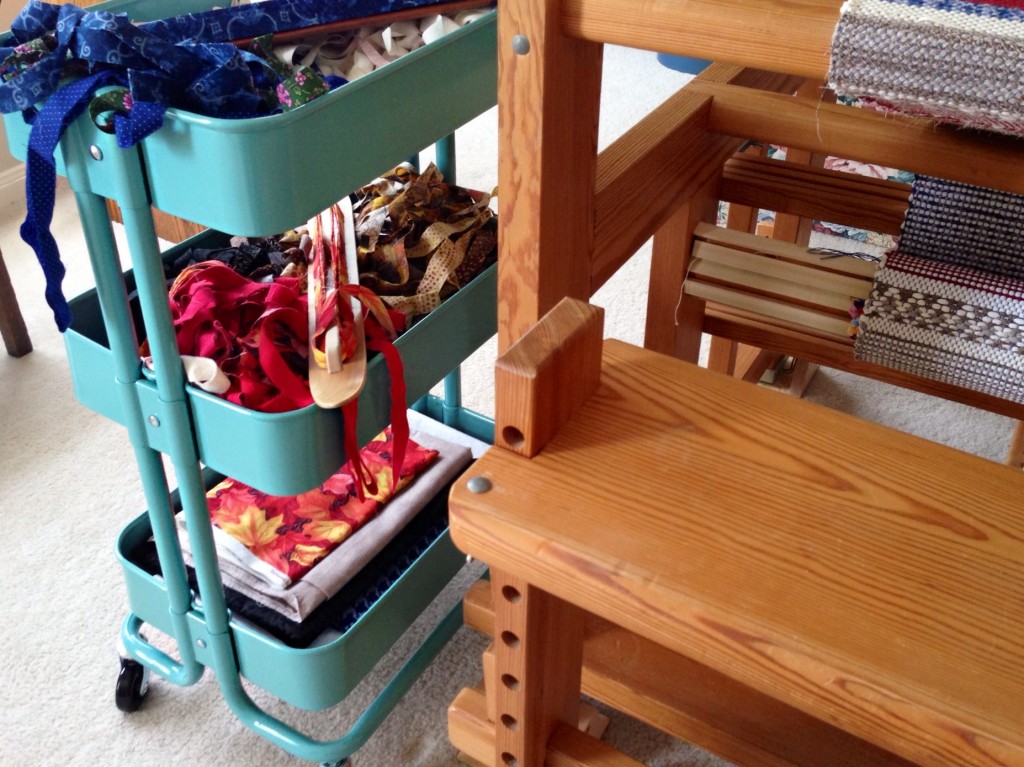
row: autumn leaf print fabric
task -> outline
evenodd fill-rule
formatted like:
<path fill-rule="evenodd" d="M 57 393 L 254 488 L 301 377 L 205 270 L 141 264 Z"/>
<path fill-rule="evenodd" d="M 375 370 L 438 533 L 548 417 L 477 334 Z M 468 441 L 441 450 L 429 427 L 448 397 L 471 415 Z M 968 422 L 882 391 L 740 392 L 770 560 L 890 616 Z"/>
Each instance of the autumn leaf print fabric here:
<path fill-rule="evenodd" d="M 206 493 L 211 522 L 231 539 L 231 550 L 256 573 L 272 583 L 285 587 L 308 572 L 318 562 L 378 513 L 391 497 L 407 485 L 438 457 L 438 452 L 409 441 L 398 480 L 392 489 L 392 433 L 390 426 L 361 450 L 362 462 L 376 480 L 377 492 L 359 499 L 349 463 L 319 487 L 295 496 L 272 496 L 233 479 L 226 479 Z"/>

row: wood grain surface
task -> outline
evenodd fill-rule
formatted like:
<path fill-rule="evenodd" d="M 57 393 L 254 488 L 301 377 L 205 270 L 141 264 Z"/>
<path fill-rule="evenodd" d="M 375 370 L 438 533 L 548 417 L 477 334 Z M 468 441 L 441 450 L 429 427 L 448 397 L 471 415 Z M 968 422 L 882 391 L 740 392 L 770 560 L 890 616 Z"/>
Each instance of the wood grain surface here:
<path fill-rule="evenodd" d="M 473 471 L 492 480 L 493 491 L 475 496 L 458 483 L 452 495 L 452 533 L 457 546 L 499 569 L 526 576 L 535 585 L 759 690 L 922 765 L 1024 765 L 1024 521 L 1020 511 L 1024 476 L 1011 469 L 614 341 L 606 341 L 602 386 L 558 436 L 533 460 L 492 449 Z"/>

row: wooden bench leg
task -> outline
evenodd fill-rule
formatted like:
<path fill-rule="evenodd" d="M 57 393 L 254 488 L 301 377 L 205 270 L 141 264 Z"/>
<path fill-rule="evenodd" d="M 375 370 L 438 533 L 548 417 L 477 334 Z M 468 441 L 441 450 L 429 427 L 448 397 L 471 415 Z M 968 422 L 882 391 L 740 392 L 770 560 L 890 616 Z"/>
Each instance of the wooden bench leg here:
<path fill-rule="evenodd" d="M 1016 425 L 1010 448 L 1007 457 L 1006 463 L 1011 466 L 1018 469 L 1024 469 L 1024 421 L 1018 421 Z"/>
<path fill-rule="evenodd" d="M 492 577 L 496 626 L 495 649 L 496 696 L 497 702 L 496 740 L 497 764 L 519 767 L 543 767 L 549 739 L 559 723 L 575 723 L 578 716 L 581 687 L 583 613 L 578 608 L 528 584 L 525 580 L 494 571 Z"/>
<path fill-rule="evenodd" d="M 3 338 L 7 353 L 12 356 L 17 357 L 23 356 L 32 350 L 32 346 L 2 254 L 0 252 L 0 334 Z"/>

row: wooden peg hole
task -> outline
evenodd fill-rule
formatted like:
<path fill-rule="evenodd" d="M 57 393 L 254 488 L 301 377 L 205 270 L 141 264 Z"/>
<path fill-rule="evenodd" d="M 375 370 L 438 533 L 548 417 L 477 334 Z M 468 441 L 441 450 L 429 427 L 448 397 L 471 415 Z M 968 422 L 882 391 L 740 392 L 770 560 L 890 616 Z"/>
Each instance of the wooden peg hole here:
<path fill-rule="evenodd" d="M 503 631 L 501 634 L 501 639 L 505 645 L 512 649 L 518 649 L 520 642 L 519 637 L 514 633 L 510 631 Z"/>
<path fill-rule="evenodd" d="M 516 450 L 521 449 L 525 443 L 525 437 L 522 431 L 513 426 L 505 426 L 502 431 L 502 439 L 509 448 Z"/>
<path fill-rule="evenodd" d="M 509 767 L 518 767 L 519 763 L 517 758 L 513 755 L 507 752 L 503 752 L 501 756 L 502 762 Z"/>
<path fill-rule="evenodd" d="M 505 600 L 514 604 L 522 600 L 522 595 L 517 589 L 512 586 L 507 585 L 502 587 L 501 592 Z"/>
<path fill-rule="evenodd" d="M 518 729 L 518 721 L 512 716 L 508 714 L 502 714 L 500 718 L 503 725 L 508 729 L 514 731 Z"/>
<path fill-rule="evenodd" d="M 502 684 L 508 689 L 514 691 L 518 691 L 520 687 L 520 683 L 518 679 L 512 675 L 505 673 L 507 674 L 502 674 L 501 679 Z"/>

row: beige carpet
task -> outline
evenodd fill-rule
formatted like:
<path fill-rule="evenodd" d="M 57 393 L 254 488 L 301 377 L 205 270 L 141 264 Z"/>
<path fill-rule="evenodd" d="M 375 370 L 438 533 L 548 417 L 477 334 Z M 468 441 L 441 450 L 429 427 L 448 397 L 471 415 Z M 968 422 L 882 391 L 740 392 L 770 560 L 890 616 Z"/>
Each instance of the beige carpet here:
<path fill-rule="evenodd" d="M 19 361 L 0 355 L 0 576 L 9 596 L 4 607 L 5 629 L 0 646 L 0 708 L 4 711 L 0 749 L 0 765 L 72 765 L 142 767 L 184 765 L 295 765 L 300 763 L 247 730 L 231 715 L 210 675 L 189 689 L 154 680 L 143 709 L 127 717 L 114 708 L 115 640 L 126 606 L 122 579 L 112 551 L 119 528 L 142 510 L 143 503 L 125 430 L 80 407 L 73 398 L 63 346 L 43 299 L 41 273 L 17 234 L 24 204 L 12 201 L 0 208 L 0 241 L 36 350 Z M 446 767 L 457 764 L 445 732 L 445 708 L 460 688 L 477 682 L 483 638 L 464 628 L 355 759 L 360 767 Z M 1009 421 L 846 376 L 822 372 L 813 383 L 808 398 L 987 456 L 1000 459 L 1009 440 Z M 685 80 L 656 64 L 653 54 L 609 49 L 601 141 L 603 145 Z M 725 763 L 620 716 L 614 718 L 606 738 L 649 765 L 685 767 Z M 635 342 L 640 340 L 647 256 L 642 252 L 594 300 L 608 309 L 607 334 Z M 277 714 L 321 737 L 336 737 L 416 638 L 412 635 L 342 706 L 315 714 L 292 712 L 255 690 L 254 697 Z M 496 181 L 495 117 L 492 111 L 459 134 L 459 179 L 464 185 L 490 188 Z M 71 296 L 90 286 L 90 276 L 73 205 L 64 192 L 56 216 L 57 235 L 68 267 L 67 292 Z M 490 413 L 490 372 L 494 351 L 488 346 L 465 366 L 465 394 L 468 405 Z M 468 569 L 440 600 L 439 610 L 455 603 L 477 571 Z M 869 446 L 850 445 L 851 461 Z"/>

